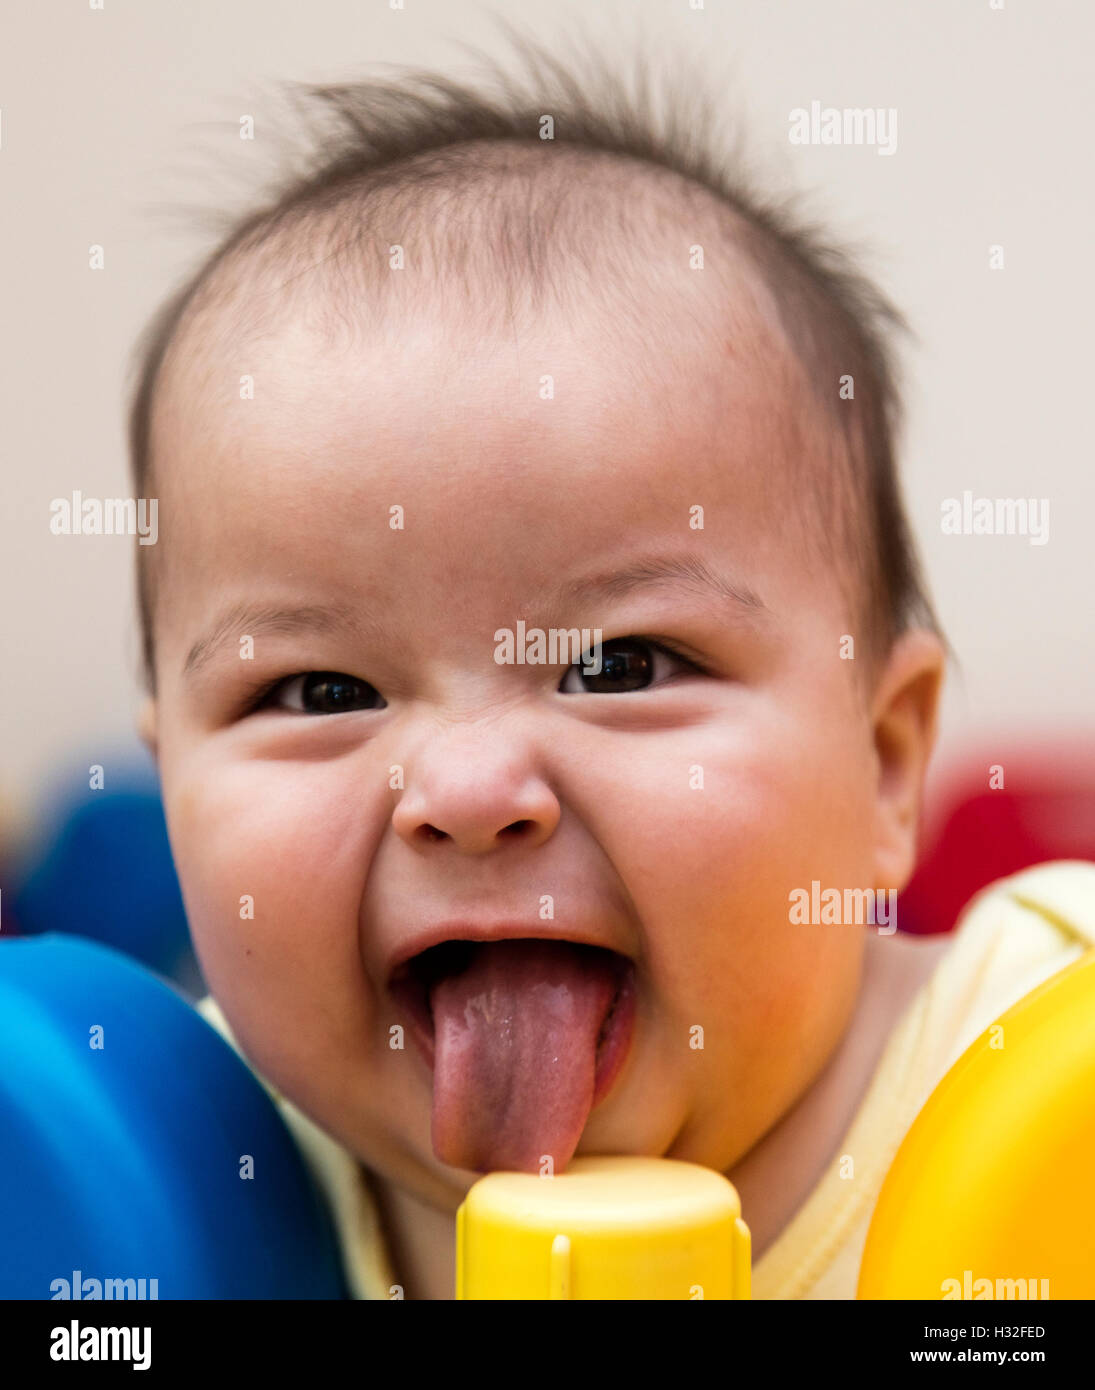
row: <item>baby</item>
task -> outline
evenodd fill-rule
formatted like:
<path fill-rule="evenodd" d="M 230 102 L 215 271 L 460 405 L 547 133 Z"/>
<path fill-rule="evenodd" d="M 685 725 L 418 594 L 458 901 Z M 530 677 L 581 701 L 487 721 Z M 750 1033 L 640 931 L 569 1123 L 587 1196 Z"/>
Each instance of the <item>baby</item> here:
<path fill-rule="evenodd" d="M 498 1167 L 561 1173 L 574 1154 L 666 1155 L 724 1171 L 740 1192 L 759 1272 L 836 1159 L 894 1033 L 947 946 L 896 934 L 883 906 L 909 879 L 945 660 L 903 515 L 894 462 L 895 387 L 885 340 L 897 317 L 850 267 L 734 186 L 686 137 L 655 134 L 604 80 L 582 93 L 556 72 L 562 90 L 497 101 L 451 82 L 361 83 L 318 92 L 341 122 L 316 163 L 234 231 L 160 315 L 144 348 L 131 432 L 137 495 L 159 498 L 160 544 L 139 553 L 148 694 L 141 731 L 158 760 L 170 837 L 212 1017 L 284 1105 L 341 1163 L 340 1229 L 348 1265 L 385 1270 L 361 1296 L 453 1297 L 454 1211 L 478 1174 Z M 879 903 L 879 914 L 802 911 L 819 884 L 824 900 Z M 866 1213 L 893 1149 L 847 1189 Z M 924 1096 L 901 1111 L 894 1144 Z"/>

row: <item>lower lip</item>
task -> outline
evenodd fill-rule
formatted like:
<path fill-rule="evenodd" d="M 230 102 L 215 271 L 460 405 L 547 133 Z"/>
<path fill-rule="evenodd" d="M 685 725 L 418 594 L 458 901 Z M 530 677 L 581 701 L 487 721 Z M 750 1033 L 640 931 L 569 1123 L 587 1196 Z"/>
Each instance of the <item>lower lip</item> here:
<path fill-rule="evenodd" d="M 598 1104 L 607 1094 L 621 1071 L 631 1046 L 636 1016 L 636 992 L 633 966 L 629 966 L 615 997 L 605 1037 L 597 1049 L 594 1083 L 593 1105 Z M 432 1073 L 435 1060 L 433 1025 L 428 1002 L 414 1001 L 410 1007 L 410 1032 Z"/>

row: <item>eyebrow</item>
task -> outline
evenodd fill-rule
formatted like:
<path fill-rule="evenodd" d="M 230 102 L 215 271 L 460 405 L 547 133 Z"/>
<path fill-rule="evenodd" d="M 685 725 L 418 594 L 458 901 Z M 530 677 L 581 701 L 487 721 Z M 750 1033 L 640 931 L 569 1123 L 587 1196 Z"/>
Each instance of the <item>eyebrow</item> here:
<path fill-rule="evenodd" d="M 362 616 L 349 606 L 300 605 L 293 607 L 279 607 L 268 604 L 240 603 L 232 606 L 217 619 L 208 633 L 193 644 L 183 666 L 183 676 L 194 675 L 209 663 L 216 651 L 231 637 L 270 635 L 291 635 L 303 632 L 343 635 L 358 637 L 369 631 L 378 632 L 380 625 Z"/>
<path fill-rule="evenodd" d="M 615 568 L 565 584 L 555 593 L 555 602 L 562 605 L 591 597 L 610 599 L 624 596 L 639 589 L 668 588 L 684 589 L 704 597 L 716 597 L 739 608 L 749 616 L 768 619 L 771 614 L 759 595 L 749 587 L 734 579 L 715 572 L 698 556 L 655 555 L 641 558 L 621 569 Z"/>
<path fill-rule="evenodd" d="M 558 609 L 581 599 L 617 599 L 640 589 L 665 588 L 682 589 L 707 597 L 712 595 L 741 609 L 747 616 L 765 619 L 771 616 L 762 599 L 749 587 L 714 571 L 698 556 L 649 556 L 628 565 L 570 581 L 554 591 L 551 602 Z M 347 605 L 278 607 L 267 604 L 239 603 L 224 611 L 207 634 L 193 644 L 184 663 L 183 676 L 193 676 L 208 664 L 218 648 L 233 636 L 291 635 L 303 632 L 344 635 L 359 639 L 368 634 L 378 641 L 386 631 L 383 624 L 365 617 Z"/>

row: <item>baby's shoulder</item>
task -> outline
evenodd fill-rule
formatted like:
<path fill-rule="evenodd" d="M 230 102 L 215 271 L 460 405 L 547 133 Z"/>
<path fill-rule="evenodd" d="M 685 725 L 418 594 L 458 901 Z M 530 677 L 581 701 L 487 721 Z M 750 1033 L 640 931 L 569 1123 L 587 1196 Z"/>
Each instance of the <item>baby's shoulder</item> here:
<path fill-rule="evenodd" d="M 1035 866 L 993 883 L 977 894 L 965 908 L 924 991 L 922 1036 L 926 1045 L 937 1055 L 936 1067 L 949 1065 L 981 1033 L 1014 1003 L 1095 946 L 1095 864 L 1082 861 L 1058 861 Z"/>

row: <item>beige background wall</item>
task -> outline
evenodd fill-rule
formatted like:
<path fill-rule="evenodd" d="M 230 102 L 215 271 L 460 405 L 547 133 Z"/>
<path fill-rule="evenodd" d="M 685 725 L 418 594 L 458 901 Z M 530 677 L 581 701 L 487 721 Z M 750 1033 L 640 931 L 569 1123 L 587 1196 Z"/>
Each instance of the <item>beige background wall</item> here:
<path fill-rule="evenodd" d="M 656 52 L 668 41 L 700 52 L 727 89 L 727 110 L 747 115 L 753 151 L 773 185 L 814 189 L 812 207 L 837 230 L 875 248 L 869 265 L 911 318 L 922 345 L 909 359 L 906 493 L 941 615 L 964 666 L 946 694 L 944 752 L 1046 732 L 1090 742 L 1095 719 L 1092 529 L 1095 489 L 1089 422 L 1092 317 L 1090 60 L 1095 9 L 1080 0 L 910 0 L 710 0 L 698 11 L 686 0 L 561 5 L 511 1 L 498 9 L 547 40 L 578 23 L 614 50 L 642 24 Z M 339 80 L 372 63 L 436 64 L 470 75 L 474 65 L 452 40 L 501 48 L 488 8 L 452 0 L 299 0 L 106 0 L 4 0 L 0 22 L 0 411 L 2 635 L 0 808 L 12 834 L 23 834 L 61 760 L 86 767 L 130 739 L 137 694 L 130 544 L 125 538 L 51 536 L 48 503 L 77 489 L 96 497 L 128 495 L 123 428 L 124 375 L 132 343 L 149 314 L 209 243 L 200 230 L 167 216 L 173 206 L 240 206 L 268 171 L 273 112 L 257 94 L 267 79 Z M 1050 543 L 1033 547 L 1023 537 L 948 537 L 940 532 L 940 502 L 969 488 L 977 495 L 1050 499 Z M 898 108 L 898 148 L 891 158 L 866 148 L 791 146 L 788 113 L 816 99 L 827 105 Z M 255 114 L 256 141 L 238 139 L 240 114 Z M 987 268 L 991 243 L 1005 246 L 1005 270 Z M 104 246 L 105 270 L 88 270 L 88 247 Z"/>

